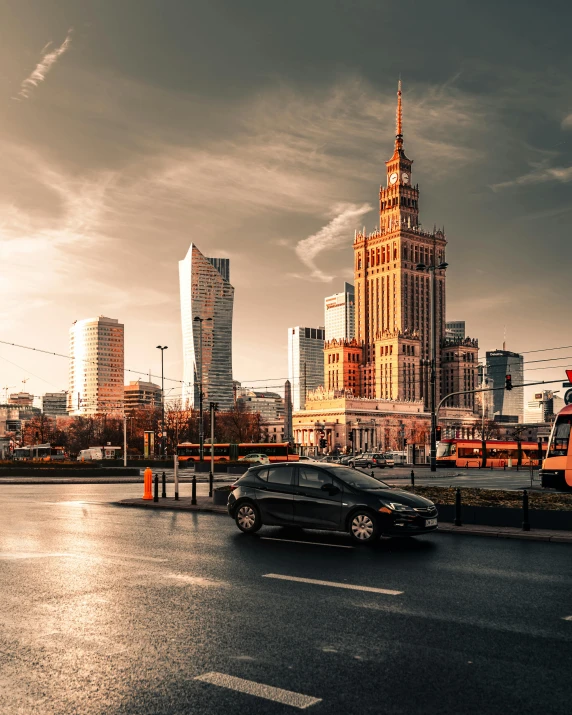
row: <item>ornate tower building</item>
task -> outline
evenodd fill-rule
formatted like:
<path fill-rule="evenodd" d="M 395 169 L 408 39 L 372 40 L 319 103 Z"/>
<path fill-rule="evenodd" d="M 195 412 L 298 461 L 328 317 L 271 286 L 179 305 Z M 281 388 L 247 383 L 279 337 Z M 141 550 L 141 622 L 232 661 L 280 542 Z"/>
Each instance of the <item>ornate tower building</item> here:
<path fill-rule="evenodd" d="M 386 185 L 380 187 L 379 200 L 380 219 L 379 229 L 370 234 L 356 233 L 354 242 L 356 309 L 356 338 L 363 346 L 361 385 L 363 397 L 396 400 L 424 400 L 427 406 L 429 401 L 430 345 L 430 282 L 433 278 L 433 271 L 419 270 L 417 266 L 434 267 L 436 311 L 435 337 L 437 346 L 441 345 L 445 331 L 445 271 L 435 267 L 445 261 L 446 240 L 443 230 L 434 230 L 431 234 L 422 230 L 419 223 L 419 187 L 412 182 L 412 162 L 403 151 L 401 81 L 398 88 L 396 135 L 393 155 L 386 163 Z M 440 350 L 437 352 L 437 394 L 440 393 Z"/>

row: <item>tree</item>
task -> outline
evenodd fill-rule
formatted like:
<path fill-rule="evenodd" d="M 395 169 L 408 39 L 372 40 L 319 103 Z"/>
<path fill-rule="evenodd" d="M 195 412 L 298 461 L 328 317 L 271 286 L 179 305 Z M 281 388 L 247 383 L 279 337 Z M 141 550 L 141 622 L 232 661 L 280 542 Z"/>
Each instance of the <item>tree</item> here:
<path fill-rule="evenodd" d="M 481 440 L 500 439 L 500 429 L 498 425 L 494 420 L 486 419 L 484 422 L 484 430 L 483 427 L 483 423 L 479 421 L 478 426 L 475 430 L 475 436 L 478 435 Z"/>

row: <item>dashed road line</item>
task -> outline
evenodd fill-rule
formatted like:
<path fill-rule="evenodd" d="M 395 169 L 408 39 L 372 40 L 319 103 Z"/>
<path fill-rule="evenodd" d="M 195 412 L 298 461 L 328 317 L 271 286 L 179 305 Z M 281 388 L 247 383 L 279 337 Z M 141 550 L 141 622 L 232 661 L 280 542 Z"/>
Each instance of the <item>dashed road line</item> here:
<path fill-rule="evenodd" d="M 319 542 L 313 542 L 301 540 L 285 539 L 274 537 L 260 537 L 261 540 L 269 540 L 290 543 L 305 544 L 338 548 L 349 549 L 354 549 L 354 546 L 345 545 L 331 544 Z"/>
<path fill-rule="evenodd" d="M 327 586 L 337 588 L 383 594 L 396 596 L 405 593 L 401 591 L 366 586 L 321 580 L 298 577 L 290 576 L 282 574 L 264 574 L 263 577 L 309 584 L 314 585 Z"/>
<path fill-rule="evenodd" d="M 196 680 L 268 700 L 300 709 L 306 709 L 322 701 L 322 699 L 267 685 L 217 672 L 210 672 L 193 678 Z"/>
<path fill-rule="evenodd" d="M 568 616 L 561 618 L 566 621 L 572 621 L 572 615 Z"/>

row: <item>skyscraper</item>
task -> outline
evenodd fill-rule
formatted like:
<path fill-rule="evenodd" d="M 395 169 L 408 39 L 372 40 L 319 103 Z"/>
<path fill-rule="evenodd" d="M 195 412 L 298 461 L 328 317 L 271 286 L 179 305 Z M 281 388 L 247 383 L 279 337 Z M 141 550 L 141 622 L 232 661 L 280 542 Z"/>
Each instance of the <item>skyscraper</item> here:
<path fill-rule="evenodd" d="M 466 333 L 465 321 L 447 321 L 446 324 L 446 338 L 451 339 L 457 339 L 462 340 L 466 338 Z"/>
<path fill-rule="evenodd" d="M 204 400 L 216 402 L 221 410 L 230 410 L 233 405 L 232 358 L 232 328 L 234 289 L 230 283 L 229 258 L 206 258 L 195 245 L 191 244 L 186 257 L 179 262 L 180 289 L 184 368 L 183 404 L 198 407 L 201 354 L 201 332 L 202 336 L 202 377 Z M 195 321 L 195 317 L 201 318 L 203 322 Z"/>
<path fill-rule="evenodd" d="M 119 323 L 117 319 L 100 316 L 99 317 L 75 321 L 70 329 L 70 357 L 69 390 L 67 398 L 68 411 L 70 415 L 82 415 L 123 412 L 124 358 L 124 325 Z"/>
<path fill-rule="evenodd" d="M 386 184 L 379 189 L 379 228 L 371 233 L 356 232 L 354 239 L 355 327 L 356 345 L 329 343 L 325 347 L 326 385 L 333 385 L 335 389 L 349 389 L 360 396 L 368 398 L 408 401 L 423 400 L 426 407 L 430 407 L 431 335 L 435 338 L 436 350 L 435 372 L 437 398 L 446 393 L 441 383 L 441 350 L 454 348 L 458 340 L 445 342 L 445 267 L 445 250 L 447 243 L 443 229 L 424 230 L 419 221 L 419 188 L 412 180 L 412 160 L 405 156 L 402 123 L 402 95 L 400 82 L 398 87 L 396 133 L 393 155 L 386 163 Z M 463 384 L 472 386 L 475 382 L 478 345 L 476 341 L 463 342 Z M 431 296 L 433 292 L 435 304 L 435 324 L 431 326 Z"/>
<path fill-rule="evenodd" d="M 486 357 L 487 377 L 493 388 L 504 388 L 506 376 L 510 374 L 513 385 L 522 384 L 524 379 L 523 356 L 505 349 L 487 352 Z M 524 388 L 513 387 L 512 390 L 497 389 L 492 392 L 492 405 L 493 418 L 497 421 L 510 421 L 516 417 L 515 421 L 522 422 L 524 415 Z"/>
<path fill-rule="evenodd" d="M 325 298 L 324 306 L 325 310 L 325 340 L 327 342 L 333 339 L 342 340 L 352 340 L 355 336 L 355 295 L 354 286 L 349 283 L 345 282 L 343 291 L 332 295 Z"/>
<path fill-rule="evenodd" d="M 289 371 L 288 378 L 292 386 L 292 399 L 294 411 L 305 409 L 306 399 L 308 392 L 322 386 L 324 381 L 324 328 L 293 327 L 288 329 L 288 361 Z"/>

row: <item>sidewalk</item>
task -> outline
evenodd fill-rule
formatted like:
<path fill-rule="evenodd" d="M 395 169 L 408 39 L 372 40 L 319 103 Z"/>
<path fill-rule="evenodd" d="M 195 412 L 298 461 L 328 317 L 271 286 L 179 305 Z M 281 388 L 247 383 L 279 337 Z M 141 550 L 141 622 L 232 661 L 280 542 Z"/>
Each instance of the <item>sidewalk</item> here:
<path fill-rule="evenodd" d="M 531 529 L 528 533 L 517 528 L 507 527 L 495 527 L 480 525 L 455 526 L 451 523 L 439 522 L 439 527 L 437 533 L 476 535 L 481 536 L 561 543 L 572 543 L 572 532 L 568 531 Z M 220 505 L 214 505 L 211 498 L 207 496 L 197 496 L 197 504 L 192 506 L 190 497 L 181 498 L 177 501 L 172 498 L 160 498 L 158 502 L 136 498 L 125 499 L 111 503 L 116 506 L 145 508 L 149 509 L 178 510 L 200 512 L 208 512 L 228 515 L 226 506 Z"/>

